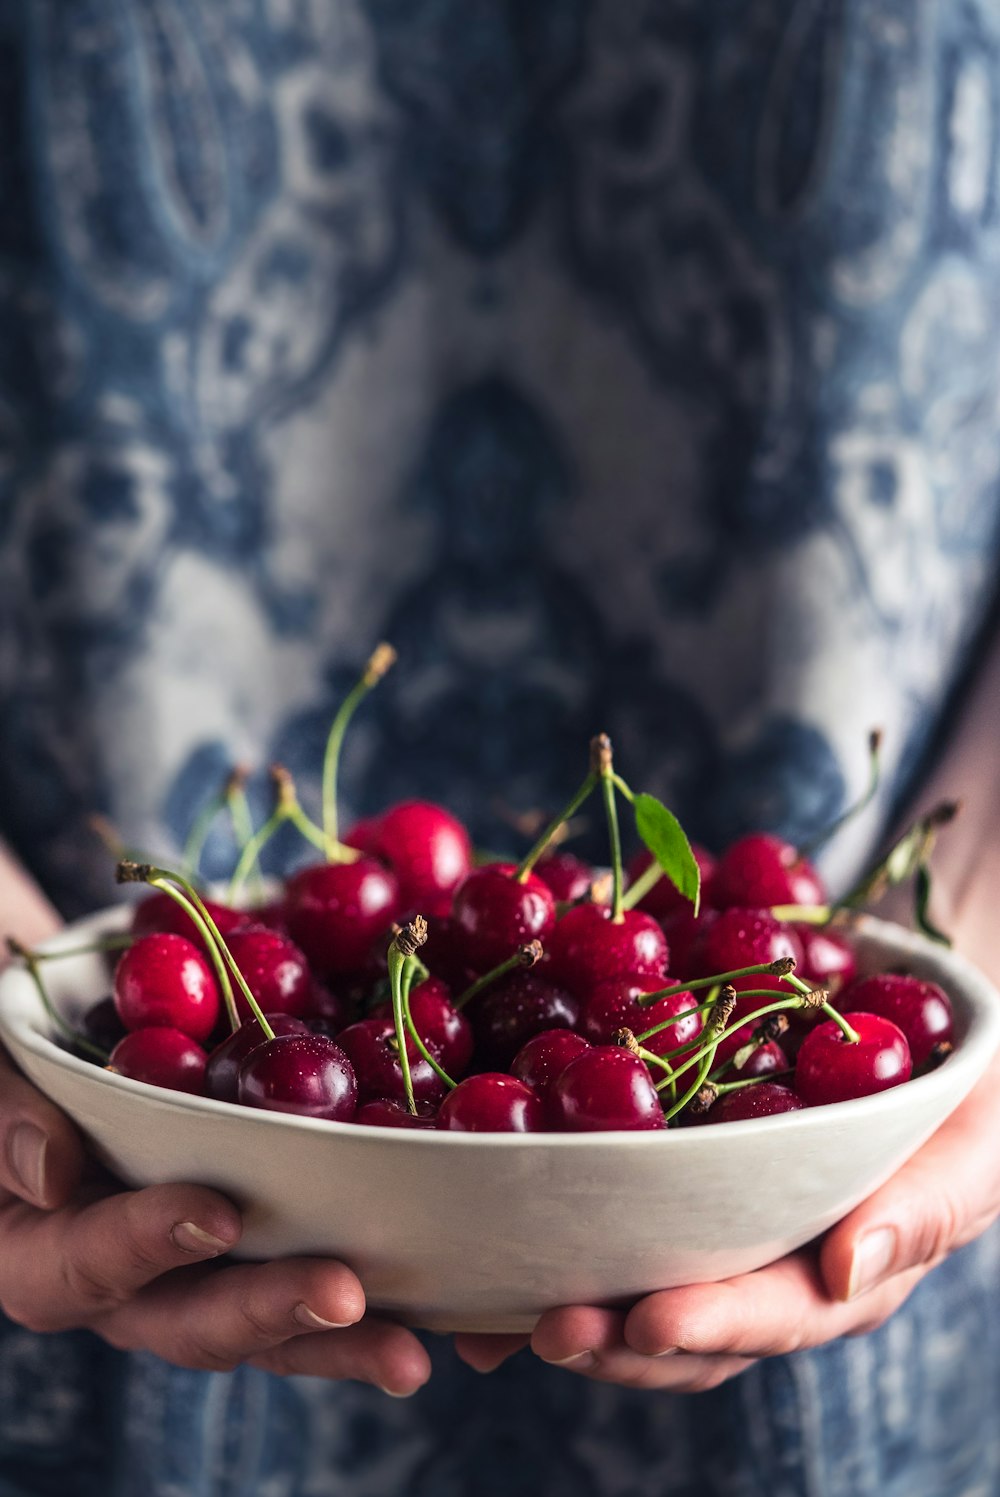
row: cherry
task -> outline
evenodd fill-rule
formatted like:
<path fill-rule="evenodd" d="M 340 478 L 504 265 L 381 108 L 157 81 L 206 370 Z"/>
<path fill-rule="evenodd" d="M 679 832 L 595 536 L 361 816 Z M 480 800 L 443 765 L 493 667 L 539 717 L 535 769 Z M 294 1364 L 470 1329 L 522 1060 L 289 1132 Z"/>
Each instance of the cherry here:
<path fill-rule="evenodd" d="M 356 1077 L 359 1097 L 362 1102 L 376 1098 L 405 1099 L 405 1090 L 394 1026 L 391 1019 L 372 1017 L 356 1023 L 343 1030 L 337 1038 L 337 1043 L 350 1060 Z M 446 1085 L 422 1056 L 408 1035 L 407 1050 L 413 1091 L 416 1102 L 438 1103 L 447 1089 Z M 427 1049 L 438 1059 L 433 1044 L 427 1044 Z"/>
<path fill-rule="evenodd" d="M 375 841 L 378 833 L 379 817 L 372 817 L 360 820 L 343 836 L 342 840 L 344 844 L 366 855 L 372 855 Z"/>
<path fill-rule="evenodd" d="M 303 1016 L 307 1025 L 313 1032 L 327 1034 L 334 1038 L 351 1020 L 357 1007 L 357 1002 L 352 1002 L 349 993 L 338 987 L 336 991 L 312 978 L 307 1007 Z M 358 1002 L 364 994 L 358 993 Z"/>
<path fill-rule="evenodd" d="M 391 867 L 398 881 L 400 911 L 426 914 L 448 914 L 453 892 L 472 867 L 472 849 L 468 833 L 460 821 L 441 807 L 425 801 L 408 801 L 393 806 L 378 819 L 367 835 L 366 853 L 381 859 Z"/>
<path fill-rule="evenodd" d="M 555 922 L 555 901 L 547 885 L 531 872 L 523 883 L 513 877 L 516 869 L 514 864 L 494 863 L 473 869 L 458 887 L 453 902 L 453 918 L 460 934 L 466 961 L 476 970 L 484 972 L 500 964 L 522 945 L 536 938 L 544 943 Z"/>
<path fill-rule="evenodd" d="M 525 1082 L 506 1074 L 485 1072 L 468 1077 L 449 1093 L 442 1103 L 438 1115 L 438 1128 L 448 1131 L 473 1132 L 510 1132 L 519 1133 L 543 1131 L 545 1124 L 545 1110 L 541 1100 Z"/>
<path fill-rule="evenodd" d="M 81 1017 L 80 1028 L 82 1035 L 108 1054 L 127 1032 L 119 1017 L 113 996 L 108 996 L 88 1008 Z"/>
<path fill-rule="evenodd" d="M 254 907 L 244 912 L 254 926 L 261 926 L 284 937 L 288 937 L 287 920 L 287 908 L 283 899 L 276 899 Z M 227 934 L 222 931 L 220 926 L 220 933 Z"/>
<path fill-rule="evenodd" d="M 231 934 L 227 939 L 229 951 L 260 1008 L 266 1013 L 274 1012 L 300 1016 L 310 1011 L 313 991 L 313 979 L 304 954 L 288 939 L 271 930 L 251 928 Z M 238 985 L 234 984 L 234 998 L 241 1021 L 251 1017 L 250 1008 Z"/>
<path fill-rule="evenodd" d="M 826 890 L 817 872 L 793 845 L 774 835 L 763 833 L 752 833 L 731 844 L 719 859 L 715 867 L 712 888 L 713 903 L 719 908 L 799 904 L 804 905 L 825 904 L 827 897 Z"/>
<path fill-rule="evenodd" d="M 856 976 L 857 961 L 853 950 L 846 936 L 836 930 L 796 923 L 793 927 L 802 948 L 802 963 L 796 974 L 813 985 L 823 987 L 836 994 Z"/>
<path fill-rule="evenodd" d="M 488 1069 L 505 1069 L 528 1039 L 543 1030 L 575 1028 L 580 1016 L 580 1001 L 533 969 L 516 968 L 485 990 L 470 1006 L 476 1039 L 478 1062 Z"/>
<path fill-rule="evenodd" d="M 240 1067 L 251 1051 L 265 1042 L 265 1035 L 257 1020 L 251 1017 L 245 1020 L 236 1031 L 232 1032 L 212 1050 L 207 1059 L 204 1087 L 206 1094 L 218 1100 L 236 1103 L 238 1099 L 238 1080 Z M 299 1018 L 279 1013 L 271 1013 L 266 1016 L 275 1036 L 309 1032 L 307 1025 Z"/>
<path fill-rule="evenodd" d="M 642 1060 L 625 1049 L 612 1046 L 597 1046 L 585 1051 L 569 1063 L 552 1086 L 549 1097 L 552 1114 L 562 1128 L 570 1131 L 647 1130 L 665 1127 L 663 1111 L 648 1071 Z"/>
<path fill-rule="evenodd" d="M 603 981 L 626 975 L 661 977 L 666 971 L 668 948 L 662 929 L 652 917 L 640 911 L 627 911 L 619 923 L 614 922 L 609 908 L 591 902 L 572 907 L 558 921 L 548 943 L 549 967 L 552 978 L 575 992 L 583 993 Z"/>
<path fill-rule="evenodd" d="M 688 1015 L 642 1042 L 645 1048 L 660 1055 L 696 1040 L 704 1028 L 703 1015 L 689 1012 L 700 1002 L 690 992 L 684 991 L 660 999 L 643 1007 L 638 1000 L 641 996 L 671 984 L 669 979 L 649 978 L 617 978 L 595 985 L 586 997 L 579 1027 L 586 1038 L 595 1044 L 610 1044 L 617 1029 L 628 1028 L 636 1035 L 683 1014 Z"/>
<path fill-rule="evenodd" d="M 169 932 L 144 935 L 123 954 L 114 973 L 114 996 L 117 1012 L 126 1029 L 133 1030 L 149 1027 L 169 1027 L 177 1029 L 197 1040 L 206 1039 L 212 1032 L 220 1012 L 220 999 L 214 976 L 198 948 L 186 938 Z"/>
<path fill-rule="evenodd" d="M 742 1064 L 733 1065 L 732 1076 L 740 1079 L 768 1075 L 777 1071 L 786 1071 L 789 1067 L 789 1061 L 786 1053 L 780 1044 L 774 1041 L 768 1041 L 754 1047 Z"/>
<path fill-rule="evenodd" d="M 842 1016 L 859 1036 L 858 1042 L 848 1042 L 836 1021 L 828 1020 L 819 1024 L 806 1035 L 798 1054 L 795 1073 L 795 1089 L 806 1105 L 821 1105 L 869 1095 L 898 1085 L 909 1079 L 912 1069 L 911 1055 L 903 1032 L 890 1020 L 871 1013 L 851 1012 Z"/>
<path fill-rule="evenodd" d="M 567 1029 L 548 1029 L 534 1035 L 519 1050 L 511 1065 L 511 1073 L 530 1088 L 546 1103 L 552 1085 L 569 1063 L 589 1047 L 588 1041 L 579 1034 Z"/>
<path fill-rule="evenodd" d="M 454 1078 L 464 1073 L 473 1053 L 473 1028 L 465 1014 L 454 1007 L 447 984 L 432 976 L 413 986 L 409 999 L 410 1013 L 418 1034 L 446 1072 Z M 391 1003 L 383 1003 L 375 1009 L 372 1016 L 384 1019 L 391 1018 Z"/>
<path fill-rule="evenodd" d="M 203 1093 L 207 1056 L 205 1050 L 187 1034 L 173 1027 L 137 1028 L 120 1040 L 111 1053 L 108 1068 L 116 1073 L 150 1085 L 198 1095 Z"/>
<path fill-rule="evenodd" d="M 805 1104 L 791 1088 L 772 1082 L 761 1082 L 760 1084 L 740 1089 L 726 1094 L 710 1109 L 704 1121 L 710 1124 L 741 1121 L 803 1109 Z"/>
<path fill-rule="evenodd" d="M 842 994 L 841 1002 L 854 1009 L 878 1015 L 895 1023 L 905 1036 L 910 1050 L 914 1066 L 921 1066 L 929 1059 L 936 1045 L 953 1041 L 953 1016 L 951 1002 L 947 995 L 937 984 L 902 974 L 884 974 L 856 980 Z"/>
<path fill-rule="evenodd" d="M 375 941 L 387 932 L 399 909 L 397 882 L 392 872 L 374 860 L 364 857 L 355 862 L 312 865 L 293 874 L 286 887 L 288 931 L 321 977 L 331 974 L 351 972 L 363 966 Z"/>
<path fill-rule="evenodd" d="M 662 921 L 680 911 L 693 913 L 693 904 L 681 894 L 670 879 L 663 875 L 636 907 Z M 712 905 L 712 884 L 716 860 L 707 850 L 696 844 L 692 844 L 692 852 L 700 870 L 700 905 L 702 909 Z M 647 870 L 654 861 L 653 856 L 648 850 L 643 849 L 632 858 L 627 866 L 627 878 L 629 887 Z"/>
<path fill-rule="evenodd" d="M 562 850 L 556 850 L 540 858 L 533 871 L 548 886 L 557 902 L 572 903 L 586 897 L 595 876 L 594 869 L 570 852 Z"/>
<path fill-rule="evenodd" d="M 689 902 L 685 908 L 679 909 L 662 919 L 662 927 L 667 940 L 670 957 L 670 965 L 675 972 L 691 976 L 695 974 L 695 954 L 705 934 L 717 918 L 717 911 L 703 908 L 697 918 Z"/>
<path fill-rule="evenodd" d="M 132 932 L 138 936 L 156 933 L 170 933 L 182 936 L 204 949 L 200 933 L 188 914 L 171 896 L 161 891 L 156 891 L 143 898 L 134 908 L 132 919 Z M 202 900 L 221 935 L 226 936 L 248 922 L 248 913 L 210 900 Z"/>
<path fill-rule="evenodd" d="M 281 1035 L 254 1048 L 242 1063 L 238 1079 L 238 1101 L 245 1106 L 334 1121 L 351 1121 L 356 1110 L 357 1086 L 351 1063 L 341 1048 L 329 1038 L 306 1033 Z"/>
<path fill-rule="evenodd" d="M 798 965 L 801 960 L 801 947 L 795 932 L 777 920 L 767 910 L 732 907 L 721 912 L 706 928 L 692 956 L 697 975 L 709 975 L 792 956 Z M 779 978 L 765 973 L 731 980 L 738 993 L 750 989 L 765 989 L 790 998 L 793 991 Z M 716 1065 L 725 1062 L 753 1037 L 753 1024 L 739 1029 L 720 1044 L 716 1052 Z M 729 1026 L 767 1004 L 767 1000 L 760 998 L 740 998 L 737 1003 Z"/>
<path fill-rule="evenodd" d="M 375 1098 L 364 1103 L 359 1107 L 353 1120 L 357 1124 L 363 1124 L 368 1126 L 417 1129 L 434 1129 L 436 1125 L 436 1110 L 432 1107 L 423 1107 L 419 1103 L 417 1115 L 410 1113 L 404 1103 L 392 1098 Z"/>
<path fill-rule="evenodd" d="M 427 940 L 420 950 L 420 959 L 433 975 L 442 979 L 454 993 L 462 993 L 474 981 L 477 974 L 466 960 L 461 931 L 451 916 L 432 916 L 427 917 Z"/>

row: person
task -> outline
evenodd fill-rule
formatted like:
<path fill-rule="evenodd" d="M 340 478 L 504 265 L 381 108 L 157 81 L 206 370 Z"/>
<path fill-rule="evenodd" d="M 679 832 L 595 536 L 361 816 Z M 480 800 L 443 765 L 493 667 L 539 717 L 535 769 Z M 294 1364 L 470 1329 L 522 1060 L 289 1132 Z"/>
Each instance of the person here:
<path fill-rule="evenodd" d="M 846 881 L 906 799 L 942 784 L 971 803 L 942 846 L 958 942 L 1000 974 L 990 903 L 998 818 L 984 745 L 995 742 L 996 662 L 986 649 L 999 540 L 992 6 L 934 15 L 886 0 L 818 7 L 763 0 L 750 7 L 567 0 L 240 6 L 38 1 L 3 15 L 0 379 L 4 493 L 0 516 L 0 908 L 3 926 L 29 943 L 110 896 L 107 860 L 87 825 L 94 810 L 112 816 L 134 844 L 175 849 L 232 762 L 287 762 L 308 797 L 331 708 L 376 638 L 392 638 L 402 657 L 352 737 L 343 780 L 357 815 L 404 793 L 442 799 L 488 843 L 507 834 L 502 806 L 558 805 L 591 731 L 608 729 L 630 780 L 667 796 L 693 834 L 715 845 L 754 826 L 805 839 L 838 810 L 862 770 L 867 729 L 886 728 L 885 791 L 826 861 L 830 878 Z M 651 1294 L 627 1313 L 572 1306 L 545 1315 L 531 1339 L 424 1339 L 369 1314 L 351 1270 L 322 1260 L 227 1266 L 241 1226 L 234 1205 L 196 1185 L 110 1190 L 67 1121 L 4 1060 L 0 1076 L 0 1486 L 17 1497 L 244 1497 L 540 1493 L 964 1497 L 1000 1491 L 994 1404 L 999 1371 L 997 1081 L 992 1075 L 905 1168 L 818 1245 L 738 1281 Z M 962 718 L 952 690 L 982 670 Z M 208 872 L 222 870 L 229 848 L 208 846 Z"/>

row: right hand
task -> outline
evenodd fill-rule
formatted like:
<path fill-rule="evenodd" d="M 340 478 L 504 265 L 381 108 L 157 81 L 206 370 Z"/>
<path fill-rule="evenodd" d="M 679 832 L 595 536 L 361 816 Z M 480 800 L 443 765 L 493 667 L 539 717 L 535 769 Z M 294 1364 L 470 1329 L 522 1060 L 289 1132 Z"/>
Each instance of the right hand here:
<path fill-rule="evenodd" d="M 125 1191 L 97 1175 L 71 1122 L 15 1070 L 0 1050 L 0 1308 L 13 1322 L 37 1334 L 87 1328 L 120 1350 L 148 1350 L 179 1367 L 226 1372 L 244 1362 L 272 1373 L 359 1379 L 400 1397 L 415 1392 L 430 1376 L 430 1360 L 417 1338 L 401 1327 L 366 1317 L 362 1284 L 343 1263 L 315 1257 L 223 1266 L 216 1261 L 239 1242 L 242 1221 L 236 1208 L 220 1194 L 196 1185 L 165 1185 Z"/>

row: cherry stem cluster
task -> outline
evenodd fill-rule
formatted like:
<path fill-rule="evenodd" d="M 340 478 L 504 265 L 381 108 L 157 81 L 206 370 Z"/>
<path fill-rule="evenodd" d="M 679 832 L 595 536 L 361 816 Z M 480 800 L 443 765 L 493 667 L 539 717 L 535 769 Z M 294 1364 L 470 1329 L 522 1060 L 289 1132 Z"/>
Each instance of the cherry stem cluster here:
<path fill-rule="evenodd" d="M 337 781 L 341 750 L 347 727 L 360 703 L 384 676 L 396 661 L 396 652 L 389 643 L 382 642 L 376 648 L 367 662 L 360 678 L 340 706 L 331 725 L 325 749 L 322 774 L 322 817 L 329 861 L 344 861 L 338 854 L 338 810 Z"/>
<path fill-rule="evenodd" d="M 10 955 L 23 961 L 26 969 L 34 985 L 43 1008 L 50 1021 L 78 1048 L 84 1051 L 104 1066 L 108 1059 L 107 1052 L 80 1033 L 60 1014 L 49 996 L 39 969 L 40 963 L 45 960 L 65 956 L 72 956 L 99 949 L 101 947 L 73 948 L 52 952 L 42 952 L 29 950 L 12 937 L 6 937 L 6 944 Z"/>

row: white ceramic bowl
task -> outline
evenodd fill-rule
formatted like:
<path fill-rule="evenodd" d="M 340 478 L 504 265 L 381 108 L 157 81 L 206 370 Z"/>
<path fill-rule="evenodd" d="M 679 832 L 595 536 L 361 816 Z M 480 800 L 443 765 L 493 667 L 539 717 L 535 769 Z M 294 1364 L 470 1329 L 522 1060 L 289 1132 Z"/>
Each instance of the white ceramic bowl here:
<path fill-rule="evenodd" d="M 874 1097 L 754 1121 L 665 1133 L 562 1135 L 483 1135 L 380 1129 L 299 1119 L 146 1087 L 77 1059 L 52 1042 L 51 1026 L 28 975 L 16 966 L 0 977 L 0 1036 L 28 1077 L 75 1120 L 105 1163 L 129 1185 L 191 1180 L 218 1188 L 245 1212 L 241 1255 L 259 1259 L 306 1252 L 334 1255 L 359 1273 L 372 1307 L 418 1326 L 439 1330 L 526 1331 L 545 1308 L 568 1303 L 627 1304 L 646 1291 L 693 1282 L 707 1282 L 754 1269 L 796 1248 L 831 1226 L 894 1172 L 968 1094 L 1000 1045 L 1000 999 L 986 979 L 963 959 L 897 927 L 866 919 L 857 933 L 863 971 L 901 967 L 942 984 L 956 1005 L 956 1052 L 936 1071 Z M 71 1021 L 110 988 L 104 959 L 87 955 L 45 964 L 46 983 L 56 1006 Z M 127 916 L 118 909 L 81 922 L 48 944 L 52 950 L 122 926 Z"/>

